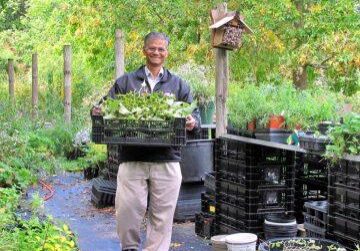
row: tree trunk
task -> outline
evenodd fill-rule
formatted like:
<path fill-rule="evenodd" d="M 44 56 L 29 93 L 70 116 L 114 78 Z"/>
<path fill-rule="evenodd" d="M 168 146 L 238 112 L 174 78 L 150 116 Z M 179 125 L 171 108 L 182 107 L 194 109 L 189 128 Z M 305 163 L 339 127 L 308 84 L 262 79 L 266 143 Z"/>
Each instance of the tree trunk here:
<path fill-rule="evenodd" d="M 9 89 L 9 97 L 12 102 L 16 101 L 15 100 L 15 90 L 14 92 L 15 79 L 14 64 L 14 60 L 12 59 L 8 59 L 8 71 Z"/>
<path fill-rule="evenodd" d="M 123 75 L 125 71 L 124 66 L 124 35 L 122 31 L 118 29 L 116 29 L 115 36 L 115 54 L 116 72 L 115 79 L 116 79 Z"/>
<path fill-rule="evenodd" d="M 71 64 L 72 60 L 71 47 L 70 45 L 65 45 L 64 48 L 64 118 L 66 123 L 70 123 L 71 121 Z"/>
<path fill-rule="evenodd" d="M 307 88 L 307 66 L 299 66 L 298 68 L 293 71 L 293 82 L 295 86 L 299 89 L 303 89 L 302 90 Z"/>
<path fill-rule="evenodd" d="M 38 57 L 37 53 L 34 53 L 32 56 L 32 117 L 35 118 L 37 117 L 38 111 Z"/>

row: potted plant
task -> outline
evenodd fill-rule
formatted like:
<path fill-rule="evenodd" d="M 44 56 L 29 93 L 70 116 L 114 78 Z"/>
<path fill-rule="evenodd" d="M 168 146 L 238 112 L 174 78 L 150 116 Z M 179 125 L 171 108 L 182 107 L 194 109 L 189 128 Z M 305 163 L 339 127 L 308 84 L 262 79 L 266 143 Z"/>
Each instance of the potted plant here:
<path fill-rule="evenodd" d="M 288 84 L 278 85 L 266 84 L 268 85 L 262 85 L 259 90 L 261 96 L 265 97 L 265 108 L 262 113 L 261 118 L 258 123 L 262 128 L 275 129 L 284 129 L 286 125 L 285 116 L 287 107 L 288 109 L 289 102 L 292 97 L 291 89 Z"/>
<path fill-rule="evenodd" d="M 213 121 L 213 117 L 215 110 L 215 82 L 212 77 L 209 76 L 209 69 L 204 66 L 195 64 L 194 62 L 189 62 L 180 66 L 176 71 L 177 74 L 189 83 L 193 97 L 197 104 L 200 111 L 201 121 L 202 119 L 202 124 L 211 124 Z"/>
<path fill-rule="evenodd" d="M 239 129 L 245 129 L 249 130 L 254 131 L 256 126 L 256 121 L 262 118 L 266 112 L 266 101 L 264 96 L 260 92 L 259 88 L 252 84 L 247 84 L 242 87 L 238 85 L 233 84 L 231 87 L 228 102 L 228 106 L 229 118 L 231 123 L 234 128 Z"/>
<path fill-rule="evenodd" d="M 342 158 L 345 154 L 354 155 L 360 155 L 360 114 L 354 113 L 348 113 L 343 119 L 343 123 L 340 125 L 330 129 L 329 135 L 330 141 L 331 139 L 331 144 L 326 146 L 326 150 L 325 157 L 335 162 Z"/>

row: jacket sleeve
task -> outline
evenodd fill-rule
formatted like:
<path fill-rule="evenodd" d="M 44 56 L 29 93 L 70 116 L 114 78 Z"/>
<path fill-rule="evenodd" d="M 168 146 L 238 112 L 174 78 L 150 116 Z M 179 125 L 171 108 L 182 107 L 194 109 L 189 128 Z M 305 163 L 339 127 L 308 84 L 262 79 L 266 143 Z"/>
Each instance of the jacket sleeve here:
<path fill-rule="evenodd" d="M 126 92 L 127 79 L 126 75 L 123 75 L 115 81 L 114 85 L 112 87 L 109 91 L 107 96 L 109 96 L 111 98 L 115 98 L 117 94 L 125 94 Z"/>
<path fill-rule="evenodd" d="M 193 102 L 193 99 L 189 85 L 187 84 L 182 80 L 180 80 L 179 99 L 181 101 L 186 102 L 190 104 Z M 200 113 L 198 107 L 196 107 L 191 114 L 196 121 L 196 123 L 195 128 L 191 131 L 194 133 L 200 133 L 201 123 Z"/>

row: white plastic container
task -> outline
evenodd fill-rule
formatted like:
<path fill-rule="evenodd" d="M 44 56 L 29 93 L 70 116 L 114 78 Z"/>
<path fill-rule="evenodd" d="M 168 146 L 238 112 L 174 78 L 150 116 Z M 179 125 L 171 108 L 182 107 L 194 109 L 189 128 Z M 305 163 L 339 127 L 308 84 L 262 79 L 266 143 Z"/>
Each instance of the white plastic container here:
<path fill-rule="evenodd" d="M 213 249 L 213 251 L 227 251 L 227 246 L 225 240 L 225 239 L 227 235 L 218 235 L 211 237 L 211 241 Z"/>
<path fill-rule="evenodd" d="M 225 241 L 227 245 L 228 251 L 256 251 L 257 235 L 249 233 L 238 233 L 236 234 L 228 235 L 225 239 Z"/>

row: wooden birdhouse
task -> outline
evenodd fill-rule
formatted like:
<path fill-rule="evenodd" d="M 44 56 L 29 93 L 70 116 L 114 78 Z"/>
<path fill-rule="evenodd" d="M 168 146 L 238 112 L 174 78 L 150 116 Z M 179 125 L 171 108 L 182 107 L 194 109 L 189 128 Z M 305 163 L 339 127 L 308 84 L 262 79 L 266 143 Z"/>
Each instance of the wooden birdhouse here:
<path fill-rule="evenodd" d="M 213 24 L 208 28 L 212 29 L 212 46 L 216 48 L 223 48 L 228 50 L 232 50 L 237 49 L 241 46 L 242 38 L 243 33 L 252 33 L 252 31 L 247 25 L 244 21 L 242 15 L 241 17 L 237 11 L 230 12 L 219 14 L 216 9 L 211 11 L 211 17 Z"/>

